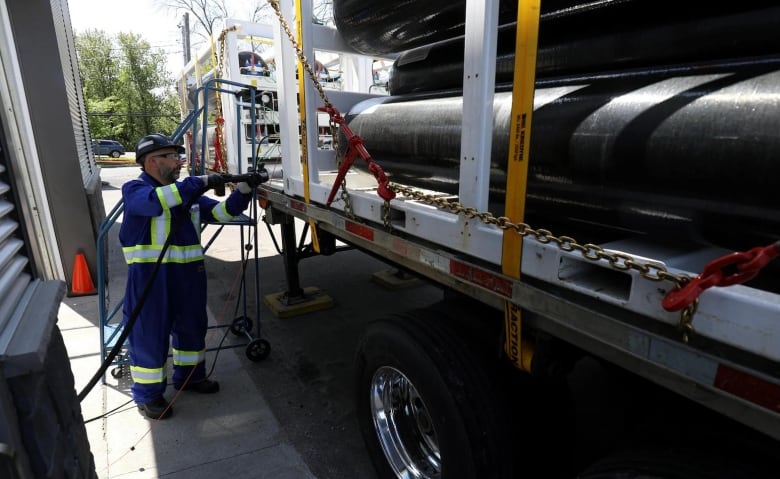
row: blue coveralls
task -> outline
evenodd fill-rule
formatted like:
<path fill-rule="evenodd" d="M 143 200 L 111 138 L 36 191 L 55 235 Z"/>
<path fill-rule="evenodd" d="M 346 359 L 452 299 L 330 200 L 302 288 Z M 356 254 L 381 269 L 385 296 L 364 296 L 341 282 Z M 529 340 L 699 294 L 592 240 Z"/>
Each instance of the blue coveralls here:
<path fill-rule="evenodd" d="M 171 235 L 170 243 L 140 312 L 128 337 L 133 400 L 140 405 L 163 396 L 167 384 L 166 363 L 170 346 L 172 346 L 174 386 L 181 386 L 194 366 L 194 371 L 189 379 L 189 383 L 205 379 L 205 337 L 207 330 L 207 281 L 200 235 L 202 222 L 231 220 L 247 208 L 252 197 L 236 190 L 222 203 L 203 195 L 204 187 L 201 178 L 189 177 L 164 187 L 145 172 L 139 178 L 125 183 L 122 188 L 124 211 L 119 237 L 128 267 L 128 275 L 123 307 L 123 323 L 127 322 L 140 299 L 168 236 Z M 194 205 L 186 212 L 184 206 L 190 202 Z"/>

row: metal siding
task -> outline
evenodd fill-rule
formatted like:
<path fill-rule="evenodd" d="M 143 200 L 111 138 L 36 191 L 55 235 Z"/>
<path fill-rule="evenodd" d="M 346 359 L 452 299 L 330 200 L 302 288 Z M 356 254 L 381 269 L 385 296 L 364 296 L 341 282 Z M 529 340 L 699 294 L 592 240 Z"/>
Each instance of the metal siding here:
<path fill-rule="evenodd" d="M 31 280 L 31 276 L 27 270 L 29 262 L 22 232 L 17 218 L 16 199 L 13 194 L 8 166 L 9 161 L 3 119 L 0 117 L 0 333 L 4 330 Z"/>
<path fill-rule="evenodd" d="M 90 147 L 91 140 L 87 118 L 85 102 L 82 91 L 74 38 L 67 3 L 61 0 L 51 0 L 52 12 L 62 64 L 63 75 L 66 86 L 66 90 L 81 171 L 84 185 L 87 185 L 91 178 L 97 171 L 97 167 L 93 152 Z"/>
<path fill-rule="evenodd" d="M 86 145 L 90 143 L 86 119 L 79 119 L 85 111 L 74 50 L 74 43 L 65 1 L 39 0 L 7 3 L 15 50 L 29 114 L 30 135 L 34 135 L 34 148 L 28 161 L 37 156 L 36 175 L 40 174 L 40 186 L 46 198 L 47 207 L 42 207 L 51 223 L 53 235 L 45 238 L 56 250 L 63 273 L 47 279 L 68 280 L 73 277 L 73 260 L 78 253 L 85 253 L 88 265 L 96 264 L 97 251 L 95 242 L 100 225 L 105 216 L 100 187 L 100 170 Z M 89 273 L 95 278 L 95 271 L 93 266 Z"/>

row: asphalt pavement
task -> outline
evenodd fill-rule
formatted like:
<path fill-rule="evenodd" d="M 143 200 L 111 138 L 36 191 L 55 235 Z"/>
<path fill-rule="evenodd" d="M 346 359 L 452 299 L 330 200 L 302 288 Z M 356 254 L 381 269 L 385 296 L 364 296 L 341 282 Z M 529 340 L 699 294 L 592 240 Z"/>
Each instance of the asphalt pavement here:
<path fill-rule="evenodd" d="M 299 265 L 301 287 L 316 288 L 333 303 L 330 308 L 284 318 L 276 317 L 261 300 L 268 295 L 275 296 L 287 290 L 284 263 L 276 248 L 282 241 L 277 227 L 268 228 L 262 220 L 263 209 L 254 214 L 258 226 L 207 226 L 203 233 L 203 243 L 208 245 L 206 265 L 209 282 L 208 300 L 212 327 L 207 337 L 207 369 L 222 387 L 216 395 L 178 394 L 171 386 L 165 396 L 174 402 L 175 416 L 165 421 L 149 421 L 141 416 L 131 401 L 128 375 L 113 367 L 81 403 L 99 478 L 263 478 L 372 479 L 376 478 L 356 422 L 352 379 L 352 362 L 355 346 L 366 323 L 381 316 L 420 307 L 442 299 L 438 288 L 418 282 L 401 289 L 388 288 L 375 281 L 377 274 L 386 274 L 391 267 L 355 249 L 330 256 L 305 258 Z M 64 298 L 59 322 L 69 353 L 77 388 L 80 392 L 99 367 L 102 359 L 98 295 Z M 126 269 L 116 239 L 118 223 L 106 234 L 106 310 L 109 315 L 122 299 Z M 120 185 L 139 174 L 138 167 L 102 167 L 103 195 L 106 212 L 110 212 L 120 199 Z M 251 361 L 251 340 L 267 340 L 271 351 L 264 360 Z M 247 335 L 230 327 L 236 318 L 248 318 L 253 326 Z"/>

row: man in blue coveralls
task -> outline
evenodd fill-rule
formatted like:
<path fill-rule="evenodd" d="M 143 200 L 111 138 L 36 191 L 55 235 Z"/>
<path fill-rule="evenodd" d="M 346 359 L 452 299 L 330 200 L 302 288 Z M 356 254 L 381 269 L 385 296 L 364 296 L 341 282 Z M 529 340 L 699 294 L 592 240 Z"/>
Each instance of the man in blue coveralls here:
<path fill-rule="evenodd" d="M 220 389 L 217 382 L 206 377 L 205 358 L 205 337 L 207 330 L 207 281 L 200 235 L 202 221 L 230 221 L 247 208 L 252 197 L 253 186 L 243 182 L 222 202 L 203 195 L 208 189 L 224 187 L 225 180 L 222 175 L 190 176 L 178 181 L 184 162 L 181 158 L 185 149 L 163 134 L 153 134 L 140 139 L 136 149 L 136 160 L 142 168 L 141 176 L 122 185 L 124 216 L 119 235 L 128 268 L 127 284 L 123 307 L 123 323 L 127 324 L 135 310 L 139 312 L 128 336 L 133 398 L 141 412 L 148 418 L 163 419 L 173 415 L 173 409 L 163 396 L 167 385 L 166 362 L 171 345 L 173 361 L 173 384 L 175 388 L 202 393 L 215 393 Z M 157 263 L 167 241 L 168 246 L 158 267 Z"/>

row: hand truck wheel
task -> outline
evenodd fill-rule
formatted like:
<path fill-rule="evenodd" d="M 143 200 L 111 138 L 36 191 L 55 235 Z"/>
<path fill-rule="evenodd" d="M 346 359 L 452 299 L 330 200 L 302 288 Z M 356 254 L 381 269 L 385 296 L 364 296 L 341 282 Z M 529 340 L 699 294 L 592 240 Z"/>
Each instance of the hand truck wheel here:
<path fill-rule="evenodd" d="M 232 325 L 230 326 L 230 330 L 234 335 L 238 336 L 242 336 L 247 333 L 251 332 L 253 327 L 253 323 L 251 319 L 245 316 L 241 316 L 234 319 Z"/>
<path fill-rule="evenodd" d="M 254 362 L 258 362 L 267 358 L 270 353 L 271 346 L 269 342 L 263 339 L 258 339 L 253 340 L 247 345 L 246 352 L 247 357 Z"/>

